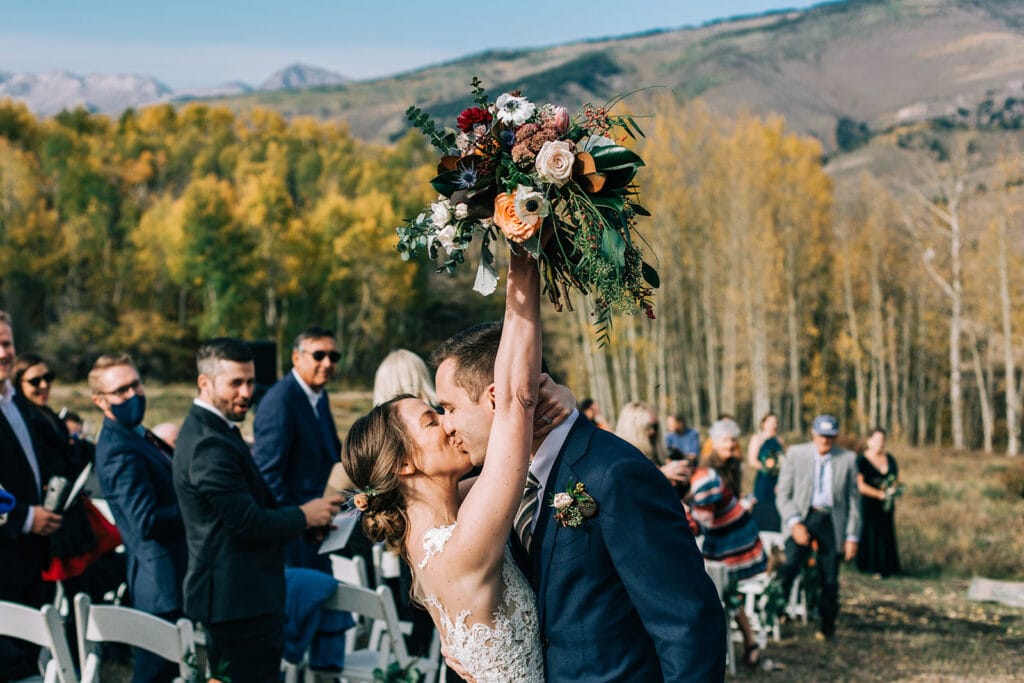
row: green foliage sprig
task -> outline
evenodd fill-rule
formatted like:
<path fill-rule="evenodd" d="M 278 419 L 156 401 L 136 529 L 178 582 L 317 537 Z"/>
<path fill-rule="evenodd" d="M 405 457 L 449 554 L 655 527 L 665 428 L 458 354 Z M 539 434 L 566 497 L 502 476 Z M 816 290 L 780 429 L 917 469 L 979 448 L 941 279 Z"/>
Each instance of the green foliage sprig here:
<path fill-rule="evenodd" d="M 419 108 L 411 105 L 406 111 L 406 116 L 414 126 L 427 136 L 433 146 L 443 153 L 447 154 L 455 147 L 456 137 L 455 132 L 439 128 L 428 114 Z"/>
<path fill-rule="evenodd" d="M 423 679 L 423 675 L 414 665 L 412 661 L 407 667 L 403 668 L 396 662 L 392 662 L 386 670 L 379 667 L 374 669 L 373 674 L 373 682 L 378 683 L 418 683 Z"/>

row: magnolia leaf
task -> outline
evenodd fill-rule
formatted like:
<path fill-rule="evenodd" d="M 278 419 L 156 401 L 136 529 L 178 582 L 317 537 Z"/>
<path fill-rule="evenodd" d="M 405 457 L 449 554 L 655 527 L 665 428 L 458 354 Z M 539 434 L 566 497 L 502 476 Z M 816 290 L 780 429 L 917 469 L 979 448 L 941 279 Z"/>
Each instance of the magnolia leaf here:
<path fill-rule="evenodd" d="M 452 170 L 440 174 L 430 181 L 432 187 L 439 193 L 448 197 L 459 189 L 458 179 L 460 174 L 458 170 Z"/>
<path fill-rule="evenodd" d="M 616 145 L 610 145 L 608 146 L 597 147 L 590 151 L 599 172 L 605 172 L 609 170 L 630 166 L 638 167 L 644 165 L 643 160 L 634 152 L 624 147 Z"/>
<path fill-rule="evenodd" d="M 642 262 L 641 270 L 644 280 L 654 288 L 660 288 L 660 278 L 656 270 L 652 266 L 645 262 Z"/>

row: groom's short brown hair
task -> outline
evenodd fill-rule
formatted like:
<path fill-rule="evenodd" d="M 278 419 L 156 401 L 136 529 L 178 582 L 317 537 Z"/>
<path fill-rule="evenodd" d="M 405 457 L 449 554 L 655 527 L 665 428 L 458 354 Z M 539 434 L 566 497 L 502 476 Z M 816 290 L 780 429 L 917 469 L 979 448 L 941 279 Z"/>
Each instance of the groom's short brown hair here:
<path fill-rule="evenodd" d="M 435 369 L 445 361 L 451 359 L 455 361 L 455 368 L 453 379 L 456 385 L 466 390 L 472 402 L 478 401 L 480 397 L 494 381 L 494 369 L 496 356 L 502 333 L 502 325 L 499 321 L 479 324 L 455 334 L 435 349 L 431 357 L 431 363 Z"/>

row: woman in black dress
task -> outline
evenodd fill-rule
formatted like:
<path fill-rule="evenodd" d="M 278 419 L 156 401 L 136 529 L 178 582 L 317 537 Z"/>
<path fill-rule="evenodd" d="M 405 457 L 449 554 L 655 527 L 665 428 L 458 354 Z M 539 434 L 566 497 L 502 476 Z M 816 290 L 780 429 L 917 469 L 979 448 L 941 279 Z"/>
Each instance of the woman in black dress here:
<path fill-rule="evenodd" d="M 864 572 L 887 577 L 900 571 L 894 523 L 894 503 L 899 490 L 897 464 L 895 458 L 885 450 L 886 431 L 879 427 L 873 430 L 868 440 L 866 450 L 857 458 L 858 478 L 858 488 L 861 495 L 862 530 L 858 547 L 857 568 Z"/>

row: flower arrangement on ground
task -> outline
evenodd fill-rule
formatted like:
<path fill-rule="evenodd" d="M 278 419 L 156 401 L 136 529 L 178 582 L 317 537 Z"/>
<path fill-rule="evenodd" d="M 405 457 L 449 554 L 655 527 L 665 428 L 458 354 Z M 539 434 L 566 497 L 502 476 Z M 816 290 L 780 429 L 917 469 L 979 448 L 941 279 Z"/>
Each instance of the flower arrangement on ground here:
<path fill-rule="evenodd" d="M 652 290 L 659 285 L 658 273 L 643 257 L 635 219 L 650 214 L 639 204 L 634 179 L 643 159 L 610 136 L 635 137 L 644 135 L 630 115 L 610 115 L 609 108 L 586 105 L 580 114 L 572 118 L 564 107 L 549 104 L 537 105 L 516 91 L 502 94 L 492 103 L 476 77 L 472 82 L 475 104 L 457 116 L 458 131 L 440 128 L 418 107 L 409 107 L 407 116 L 443 155 L 431 184 L 440 196 L 428 209 L 398 229 L 398 251 L 407 260 L 423 249 L 433 261 L 443 248 L 446 259 L 441 269 L 451 273 L 466 260 L 466 252 L 475 239 L 479 244 L 480 258 L 474 289 L 486 296 L 496 290 L 497 276 L 490 245 L 499 232 L 515 247 L 520 244 L 539 260 L 546 295 L 558 310 L 571 305 L 571 290 L 595 295 L 597 322 L 606 327 L 613 312 L 641 310 L 653 319 Z"/>

